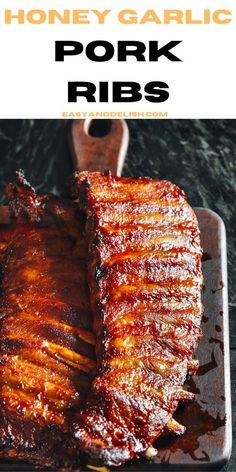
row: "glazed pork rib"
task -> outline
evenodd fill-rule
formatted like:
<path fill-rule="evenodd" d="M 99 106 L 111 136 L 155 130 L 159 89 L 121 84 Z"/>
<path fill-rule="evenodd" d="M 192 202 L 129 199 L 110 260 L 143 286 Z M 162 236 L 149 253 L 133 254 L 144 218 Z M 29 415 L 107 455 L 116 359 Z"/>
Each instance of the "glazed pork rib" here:
<path fill-rule="evenodd" d="M 70 451 L 66 444 L 70 423 L 74 410 L 82 406 L 91 380 L 91 374 L 96 365 L 94 351 L 94 337 L 91 331 L 91 322 L 88 291 L 86 283 L 85 266 L 85 250 L 77 204 L 50 195 L 38 198 L 22 174 L 18 173 L 16 185 L 9 184 L 7 191 L 11 212 L 1 209 L 0 214 L 11 220 L 10 224 L 0 228 L 1 283 L 0 356 L 0 456 L 6 458 L 27 460 L 41 466 L 60 467 L 70 467 L 77 462 L 74 451 Z"/>
<path fill-rule="evenodd" d="M 79 448 L 86 452 L 90 462 L 117 466 L 146 452 L 147 456 L 153 455 L 152 443 L 167 429 L 181 434 L 185 428 L 174 420 L 173 416 L 179 401 L 193 399 L 193 394 L 182 389 L 188 370 L 197 364 L 192 357 L 201 333 L 200 327 L 202 312 L 200 292 L 202 284 L 200 239 L 197 219 L 183 192 L 172 183 L 144 178 L 135 179 L 113 177 L 109 174 L 83 172 L 75 175 L 72 187 L 74 197 L 78 198 L 87 218 L 86 233 L 89 249 L 88 277 L 91 301 L 94 317 L 94 331 L 97 338 L 97 354 L 99 368 L 85 407 L 82 412 L 77 414 L 74 424 L 74 434 Z"/>

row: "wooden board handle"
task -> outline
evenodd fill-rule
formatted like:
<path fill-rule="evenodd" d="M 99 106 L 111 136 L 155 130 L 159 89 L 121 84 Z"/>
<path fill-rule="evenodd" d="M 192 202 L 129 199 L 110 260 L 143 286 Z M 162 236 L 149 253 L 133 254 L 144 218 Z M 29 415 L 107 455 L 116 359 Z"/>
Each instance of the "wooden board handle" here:
<path fill-rule="evenodd" d="M 84 171 L 100 171 L 102 172 L 110 170 L 113 175 L 121 176 L 129 141 L 129 134 L 128 127 L 125 121 L 117 119 L 112 120 L 98 119 L 87 119 L 85 120 L 73 120 L 70 130 L 70 147 L 75 170 Z"/>

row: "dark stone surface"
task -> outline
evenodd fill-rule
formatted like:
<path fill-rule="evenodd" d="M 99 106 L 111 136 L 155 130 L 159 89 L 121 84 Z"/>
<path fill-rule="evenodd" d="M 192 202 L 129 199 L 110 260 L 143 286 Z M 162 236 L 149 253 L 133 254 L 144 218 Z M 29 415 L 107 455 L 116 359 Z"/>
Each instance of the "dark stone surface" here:
<path fill-rule="evenodd" d="M 228 245 L 229 294 L 231 345 L 231 363 L 233 414 L 233 423 L 234 443 L 236 436 L 236 366 L 236 252 L 235 248 L 236 236 L 236 120 L 132 120 L 128 122 L 130 130 L 130 144 L 126 163 L 123 174 L 135 176 L 150 176 L 158 178 L 171 180 L 185 190 L 189 201 L 194 206 L 201 206 L 210 208 L 218 213 L 223 219 L 226 225 Z M 64 192 L 66 178 L 73 171 L 67 141 L 68 121 L 58 120 L 0 120 L 0 196 L 8 180 L 13 178 L 15 169 L 22 168 L 40 193 L 51 191 L 58 193 Z M 230 472 L 236 472 L 236 444 L 234 444 L 232 456 L 229 463 L 223 470 Z"/>

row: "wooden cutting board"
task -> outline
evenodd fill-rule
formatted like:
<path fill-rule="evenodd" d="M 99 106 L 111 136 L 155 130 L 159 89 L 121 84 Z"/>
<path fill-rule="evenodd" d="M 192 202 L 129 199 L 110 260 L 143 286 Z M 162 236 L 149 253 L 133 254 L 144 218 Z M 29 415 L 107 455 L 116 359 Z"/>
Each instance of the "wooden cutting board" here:
<path fill-rule="evenodd" d="M 200 342 L 195 357 L 200 360 L 200 368 L 198 374 L 187 380 L 186 384 L 190 390 L 196 393 L 195 401 L 179 408 L 174 417 L 187 427 L 186 433 L 179 438 L 166 436 L 155 443 L 159 452 L 153 463 L 142 459 L 112 470 L 123 471 L 170 471 L 219 470 L 229 458 L 232 444 L 231 425 L 231 410 L 229 348 L 229 334 L 227 288 L 226 240 L 224 224 L 217 214 L 208 209 L 196 208 L 195 211 L 199 222 L 203 252 L 203 263 L 204 287 L 202 296 L 204 307 L 204 314 L 202 323 L 203 337 Z M 76 170 L 98 170 L 102 171 L 111 169 L 113 174 L 121 175 L 127 149 L 129 137 L 127 125 L 123 120 L 84 120 L 75 120 L 72 124 L 70 131 L 70 143 L 74 166 Z M 0 466 L 0 471 L 25 471 L 33 470 L 32 466 L 23 464 L 5 462 L 1 461 Z"/>
<path fill-rule="evenodd" d="M 204 312 L 202 323 L 203 337 L 200 342 L 195 357 L 200 360 L 200 368 L 197 374 L 186 382 L 187 387 L 196 394 L 195 401 L 179 408 L 174 417 L 186 427 L 186 433 L 178 438 L 170 436 L 159 440 L 156 444 L 159 454 L 151 464 L 143 459 L 125 465 L 118 470 L 123 471 L 196 470 L 219 470 L 230 457 L 232 443 L 229 345 L 229 335 L 227 283 L 226 239 L 224 223 L 217 214 L 208 209 L 200 208 L 195 208 L 201 232 L 201 242 L 204 253 L 202 263 L 204 282 L 202 297 Z M 72 125 L 71 132 L 71 148 L 75 170 L 106 170 L 110 168 L 113 174 L 121 175 L 128 143 L 128 132 L 124 120 L 107 120 L 75 120 Z M 96 134 L 96 125 L 100 127 Z"/>

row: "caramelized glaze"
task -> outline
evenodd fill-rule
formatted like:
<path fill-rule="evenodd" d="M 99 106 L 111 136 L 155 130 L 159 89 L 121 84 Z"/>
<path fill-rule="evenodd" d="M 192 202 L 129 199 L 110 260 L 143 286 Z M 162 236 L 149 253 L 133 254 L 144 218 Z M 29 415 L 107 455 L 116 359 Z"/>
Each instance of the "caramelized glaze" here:
<path fill-rule="evenodd" d="M 119 178 L 106 174 L 84 172 L 75 176 L 72 186 L 74 197 L 79 199 L 81 207 L 86 212 L 86 238 L 88 242 L 88 277 L 91 301 L 94 317 L 94 330 L 97 340 L 96 346 L 99 368 L 85 407 L 74 422 L 74 433 L 77 446 L 87 453 L 89 463 L 101 462 L 107 465 L 119 465 L 150 450 L 151 444 L 166 430 L 180 434 L 186 429 L 172 418 L 179 401 L 192 399 L 193 395 L 182 388 L 201 332 L 200 327 L 202 312 L 200 293 L 202 284 L 200 239 L 196 216 L 186 201 L 184 193 L 177 187 L 169 182 L 146 179 Z"/>
<path fill-rule="evenodd" d="M 34 191 L 25 180 L 23 174 L 19 172 L 16 185 L 10 184 L 6 190 L 12 211 L 12 222 L 10 226 L 1 228 L 0 234 L 1 246 L 1 286 L 0 355 L 0 440 L 1 456 L 13 459 L 27 460 L 41 466 L 60 467 L 70 466 L 78 461 L 74 454 L 66 445 L 71 418 L 74 410 L 82 406 L 90 384 L 92 372 L 96 366 L 94 349 L 95 339 L 91 331 L 91 322 L 88 292 L 85 273 L 85 248 L 77 206 L 72 202 L 52 196 L 37 197 Z"/>

